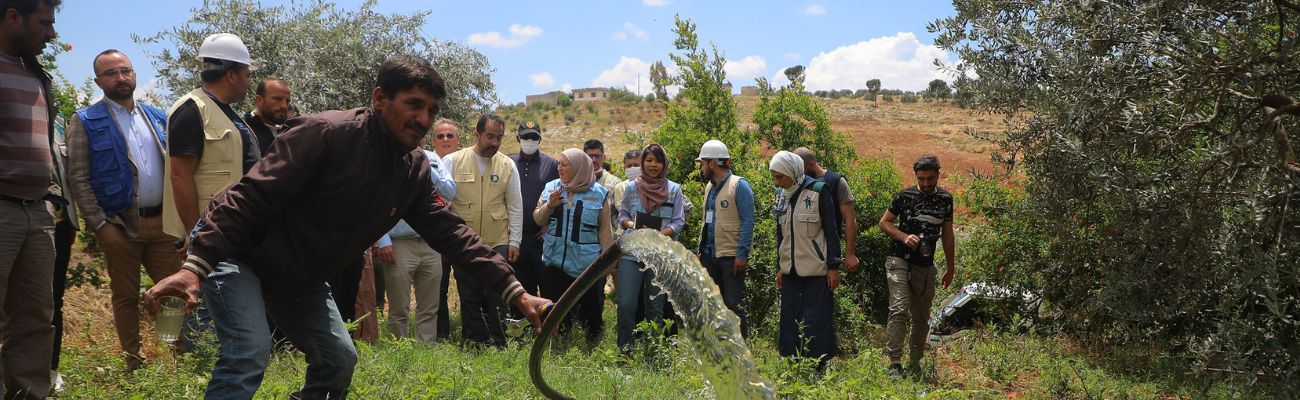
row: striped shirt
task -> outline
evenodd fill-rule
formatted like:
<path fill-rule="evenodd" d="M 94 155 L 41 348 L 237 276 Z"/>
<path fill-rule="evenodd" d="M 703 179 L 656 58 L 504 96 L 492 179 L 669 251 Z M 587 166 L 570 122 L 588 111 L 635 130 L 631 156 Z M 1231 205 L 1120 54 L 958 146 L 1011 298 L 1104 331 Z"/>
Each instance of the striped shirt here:
<path fill-rule="evenodd" d="M 0 53 L 0 194 L 34 200 L 46 195 L 51 182 L 52 166 L 49 139 L 49 123 L 47 105 L 41 82 L 33 72 L 24 67 L 20 60 Z"/>

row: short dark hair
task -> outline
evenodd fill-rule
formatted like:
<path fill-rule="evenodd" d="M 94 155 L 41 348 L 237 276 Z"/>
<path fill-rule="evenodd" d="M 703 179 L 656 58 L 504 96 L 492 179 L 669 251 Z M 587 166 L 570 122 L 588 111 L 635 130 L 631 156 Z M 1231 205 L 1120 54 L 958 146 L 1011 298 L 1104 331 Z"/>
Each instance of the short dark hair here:
<path fill-rule="evenodd" d="M 16 9 L 20 15 L 25 17 L 36 11 L 39 3 L 43 3 L 56 10 L 61 7 L 62 0 L 0 0 L 0 15 L 6 13 L 10 9 Z"/>
<path fill-rule="evenodd" d="M 270 76 L 262 78 L 256 86 L 255 91 L 256 96 L 264 96 L 265 94 L 266 84 L 269 82 L 276 82 L 287 83 L 282 79 L 278 77 Z"/>
<path fill-rule="evenodd" d="M 211 58 L 203 58 L 202 60 L 204 67 L 200 74 L 203 83 L 214 83 L 218 81 L 228 73 L 234 71 L 239 71 L 239 67 L 248 67 L 245 65 L 234 61 Z"/>
<path fill-rule="evenodd" d="M 659 159 L 661 163 L 663 163 L 665 167 L 665 171 L 667 171 L 668 160 L 665 149 L 659 143 L 651 143 L 644 148 L 640 153 L 641 162 L 644 164 L 646 156 L 653 155 Z"/>
<path fill-rule="evenodd" d="M 584 144 L 583 151 L 594 149 L 599 149 L 603 154 L 605 151 L 605 147 L 601 141 L 597 139 L 588 139 Z"/>
<path fill-rule="evenodd" d="M 938 157 L 932 154 L 927 154 L 920 157 L 914 162 L 913 167 L 914 172 L 925 171 L 933 171 L 938 172 L 940 169 L 940 163 Z"/>
<path fill-rule="evenodd" d="M 624 158 L 624 160 L 632 159 L 637 158 L 641 158 L 643 151 L 638 149 L 634 149 L 626 152 Z M 656 143 L 652 145 L 657 145 Z"/>
<path fill-rule="evenodd" d="M 123 54 L 124 57 L 126 55 L 120 51 L 116 49 L 107 49 L 97 54 L 92 60 L 92 71 L 98 75 L 98 71 L 95 70 L 95 65 L 100 57 L 107 55 L 112 54 Z"/>
<path fill-rule="evenodd" d="M 814 154 L 811 150 L 806 147 L 799 147 L 792 152 L 797 155 L 802 159 L 805 164 L 810 163 L 815 163 L 817 162 L 816 158 Z"/>
<path fill-rule="evenodd" d="M 387 59 L 380 67 L 377 78 L 376 85 L 391 99 L 395 97 L 397 93 L 414 88 L 424 89 L 432 93 L 437 100 L 444 100 L 447 95 L 444 80 L 427 60 L 410 54 L 398 54 Z"/>
<path fill-rule="evenodd" d="M 505 125 L 503 120 L 500 116 L 496 114 L 489 113 L 480 115 L 477 122 L 475 132 L 480 133 L 484 132 L 487 127 L 489 121 L 496 123 L 504 128 Z"/>

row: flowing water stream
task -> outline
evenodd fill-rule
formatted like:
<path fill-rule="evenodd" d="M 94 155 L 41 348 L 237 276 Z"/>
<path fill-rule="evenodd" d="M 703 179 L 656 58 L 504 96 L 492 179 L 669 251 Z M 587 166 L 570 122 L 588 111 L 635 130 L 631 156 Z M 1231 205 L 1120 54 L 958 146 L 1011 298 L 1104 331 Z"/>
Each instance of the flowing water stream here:
<path fill-rule="evenodd" d="M 633 255 L 655 271 L 654 282 L 665 291 L 683 321 L 681 329 L 701 366 L 704 376 L 718 399 L 775 399 L 772 385 L 759 375 L 754 365 L 753 357 L 741 335 L 739 318 L 724 306 L 719 289 L 700 264 L 696 255 L 677 242 L 652 230 L 642 229 L 627 234 L 589 266 L 557 303 L 554 311 L 543 325 L 543 334 L 535 341 L 530 358 L 530 372 L 534 383 L 543 394 L 551 398 L 568 398 L 545 384 L 541 376 L 540 360 L 545 350 L 546 339 L 558 329 L 559 321 L 575 304 L 578 297 L 611 268 L 616 267 L 623 254 Z"/>

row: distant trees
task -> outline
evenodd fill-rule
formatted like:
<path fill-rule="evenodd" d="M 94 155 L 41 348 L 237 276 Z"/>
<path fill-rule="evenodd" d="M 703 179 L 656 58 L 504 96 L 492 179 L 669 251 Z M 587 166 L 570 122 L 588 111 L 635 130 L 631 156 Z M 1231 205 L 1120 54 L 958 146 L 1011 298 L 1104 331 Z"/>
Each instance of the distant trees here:
<path fill-rule="evenodd" d="M 881 87 L 881 81 L 878 79 L 871 79 L 866 82 L 866 87 L 872 101 L 876 101 L 877 95 L 879 94 Z"/>
<path fill-rule="evenodd" d="M 941 79 L 934 79 L 929 84 L 925 92 L 925 96 L 929 99 L 947 99 L 951 96 L 952 91 L 947 82 Z"/>
<path fill-rule="evenodd" d="M 795 65 L 795 66 L 787 68 L 783 71 L 784 74 L 791 83 L 791 87 L 802 87 L 805 79 L 805 67 L 801 65 Z"/>
<path fill-rule="evenodd" d="M 611 87 L 609 90 L 608 97 L 609 101 L 617 102 L 625 104 L 630 104 L 639 102 L 642 100 L 641 96 L 626 89 L 615 87 Z"/>
<path fill-rule="evenodd" d="M 657 61 L 650 67 L 649 78 L 654 88 L 654 96 L 661 101 L 668 101 L 669 97 L 667 92 L 667 88 L 671 82 L 667 70 L 662 61 Z"/>

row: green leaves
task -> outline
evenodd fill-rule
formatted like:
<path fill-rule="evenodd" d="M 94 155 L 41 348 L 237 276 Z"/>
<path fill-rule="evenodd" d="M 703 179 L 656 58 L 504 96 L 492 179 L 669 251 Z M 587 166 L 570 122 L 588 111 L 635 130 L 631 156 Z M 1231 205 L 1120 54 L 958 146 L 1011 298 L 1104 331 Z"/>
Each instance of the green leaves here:
<path fill-rule="evenodd" d="M 282 77 L 292 89 L 292 103 L 303 113 L 369 106 L 379 66 L 394 53 L 411 53 L 428 59 L 447 83 L 448 96 L 440 115 L 466 124 L 478 114 L 489 110 L 498 103 L 490 76 L 493 69 L 485 56 L 461 44 L 442 41 L 426 36 L 424 32 L 431 11 L 420 11 L 409 14 L 381 14 L 375 11 L 377 0 L 368 0 L 354 10 L 342 9 L 332 3 L 318 0 L 284 6 L 266 6 L 251 0 L 215 0 L 193 9 L 189 20 L 174 27 L 149 36 L 133 36 L 136 43 L 166 43 L 170 48 L 151 54 L 162 85 L 175 98 L 199 85 L 198 66 L 195 55 L 204 37 L 212 33 L 227 32 L 240 36 L 248 46 L 259 71 L 253 73 L 254 84 L 264 76 Z"/>
<path fill-rule="evenodd" d="M 1300 375 L 1300 350 L 1289 340 L 1270 339 L 1300 337 L 1300 326 L 1289 319 L 1280 302 L 1300 303 L 1299 230 L 1293 228 L 1300 215 L 1295 205 L 1300 183 L 1285 172 L 1260 110 L 1259 98 L 1300 93 L 1300 42 L 1286 34 L 1300 13 L 1275 2 L 1017 2 L 965 0 L 954 3 L 958 15 L 931 23 L 937 45 L 957 53 L 962 63 L 947 68 L 964 78 L 957 81 L 961 105 L 1010 117 L 1001 142 L 1005 158 L 1027 177 L 1025 201 L 1016 201 L 981 240 L 1008 250 L 976 254 L 988 261 L 1004 260 L 1008 268 L 1028 269 L 1003 276 L 1039 277 L 1049 302 L 1062 309 L 1061 319 L 1082 335 L 1113 342 L 1157 340 L 1174 354 L 1189 354 L 1202 359 L 1224 359 L 1242 368 L 1280 377 Z M 1023 239 L 1041 234 L 1041 249 Z"/>

